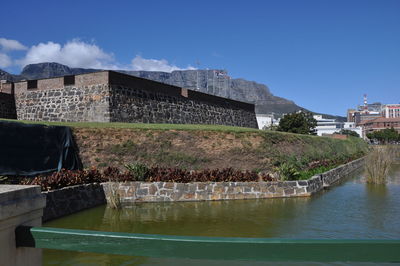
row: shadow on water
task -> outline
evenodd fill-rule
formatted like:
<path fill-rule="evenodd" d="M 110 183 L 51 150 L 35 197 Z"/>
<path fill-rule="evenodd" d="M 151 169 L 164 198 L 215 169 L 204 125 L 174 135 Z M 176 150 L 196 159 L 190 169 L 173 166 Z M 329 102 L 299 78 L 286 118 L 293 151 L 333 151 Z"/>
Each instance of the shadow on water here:
<path fill-rule="evenodd" d="M 143 203 L 124 206 L 121 210 L 117 210 L 101 206 L 46 223 L 44 226 L 106 231 L 152 234 L 206 236 L 237 237 L 315 238 L 376 238 L 387 239 L 400 238 L 400 165 L 394 165 L 390 173 L 388 185 L 373 185 L 365 183 L 361 172 L 355 173 L 344 181 L 328 190 L 308 198 L 290 198 L 255 200 L 159 203 Z M 122 256 L 99 254 L 45 250 L 44 255 L 45 265 L 203 265 L 248 265 L 250 262 L 230 261 L 217 261 L 182 259 L 164 259 Z M 322 263 L 277 263 L 251 262 L 250 265 L 327 265 Z M 344 263 L 333 263 L 329 265 L 347 265 Z M 375 265 L 362 263 L 358 265 Z"/>

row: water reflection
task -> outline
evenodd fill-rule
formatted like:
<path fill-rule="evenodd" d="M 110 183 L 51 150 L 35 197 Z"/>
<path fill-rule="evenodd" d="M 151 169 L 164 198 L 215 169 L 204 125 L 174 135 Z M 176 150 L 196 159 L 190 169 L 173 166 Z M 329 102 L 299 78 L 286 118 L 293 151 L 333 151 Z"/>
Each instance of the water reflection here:
<path fill-rule="evenodd" d="M 143 203 L 126 206 L 121 210 L 117 211 L 111 208 L 105 207 L 100 230 L 106 230 L 124 232 L 130 232 L 154 234 L 189 235 L 208 236 L 226 236 L 249 237 L 275 237 L 279 235 L 282 230 L 282 225 L 287 231 L 286 221 L 291 221 L 296 216 L 305 211 L 309 198 L 298 198 L 294 199 L 282 199 L 235 201 L 193 202 L 159 203 Z"/>
<path fill-rule="evenodd" d="M 373 185 L 362 182 L 363 178 L 360 173 L 344 182 L 310 198 L 291 198 L 256 200 L 247 200 L 200 202 L 154 203 L 143 203 L 129 205 L 120 210 L 115 210 L 101 206 L 46 223 L 45 226 L 67 228 L 152 234 L 235 237 L 264 237 L 297 238 L 379 238 L 387 239 L 400 238 L 400 165 L 395 165 L 390 172 L 390 182 L 385 185 Z M 190 265 L 220 265 L 222 262 L 197 260 L 175 259 L 164 259 L 118 256 L 99 254 L 55 251 L 45 250 L 44 259 L 47 265 L 161 265 Z M 222 263 L 228 265 L 248 265 L 248 263 L 232 261 Z M 262 262 L 251 262 L 252 265 L 288 265 L 287 263 L 279 264 L 270 264 Z M 318 263 L 294 263 L 294 265 L 323 265 Z"/>

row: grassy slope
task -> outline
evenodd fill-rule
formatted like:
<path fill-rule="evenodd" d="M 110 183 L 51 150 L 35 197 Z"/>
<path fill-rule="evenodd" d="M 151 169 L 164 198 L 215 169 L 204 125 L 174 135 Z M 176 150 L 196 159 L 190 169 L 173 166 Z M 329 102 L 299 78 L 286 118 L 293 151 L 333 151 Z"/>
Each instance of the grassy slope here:
<path fill-rule="evenodd" d="M 304 168 L 311 162 L 326 159 L 357 157 L 368 150 L 367 144 L 359 138 L 351 138 L 347 140 L 340 140 L 324 137 L 310 136 L 287 133 L 256 130 L 247 128 L 212 125 L 145 124 L 129 123 L 85 123 L 33 122 L 38 124 L 71 126 L 79 147 L 81 157 L 85 167 L 96 167 L 117 166 L 123 168 L 123 164 L 138 161 L 150 166 L 179 167 L 190 169 L 219 168 L 233 167 L 237 169 L 250 170 L 261 170 L 272 171 L 283 162 L 290 162 Z M 22 121 L 28 123 L 32 122 Z"/>

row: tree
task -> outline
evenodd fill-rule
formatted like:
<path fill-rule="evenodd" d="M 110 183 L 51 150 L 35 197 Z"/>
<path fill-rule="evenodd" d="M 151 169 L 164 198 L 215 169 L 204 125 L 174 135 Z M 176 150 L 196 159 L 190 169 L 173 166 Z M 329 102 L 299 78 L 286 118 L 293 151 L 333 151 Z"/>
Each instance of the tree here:
<path fill-rule="evenodd" d="M 339 133 L 339 134 L 351 136 L 358 137 L 360 137 L 358 133 L 354 131 L 346 129 L 342 129 Z"/>
<path fill-rule="evenodd" d="M 368 139 L 377 141 L 381 143 L 388 143 L 396 141 L 400 141 L 400 134 L 392 127 L 391 129 L 387 128 L 383 130 L 375 131 L 371 133 L 368 133 L 367 136 Z"/>
<path fill-rule="evenodd" d="M 313 118 L 311 113 L 300 112 L 297 112 L 293 113 L 287 114 L 279 121 L 278 131 L 288 132 L 302 134 L 311 134 L 315 135 L 316 134 L 315 130 L 316 124 L 317 126 L 317 121 Z"/>

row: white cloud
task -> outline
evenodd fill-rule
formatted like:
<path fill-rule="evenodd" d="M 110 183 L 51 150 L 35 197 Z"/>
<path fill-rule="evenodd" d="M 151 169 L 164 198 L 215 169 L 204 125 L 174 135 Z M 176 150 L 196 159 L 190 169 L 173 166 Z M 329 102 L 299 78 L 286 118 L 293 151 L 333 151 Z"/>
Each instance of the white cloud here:
<path fill-rule="evenodd" d="M 171 72 L 175 70 L 192 70 L 197 69 L 189 65 L 185 68 L 181 68 L 173 64 L 171 64 L 165 59 L 147 59 L 137 55 L 131 60 L 131 64 L 127 65 L 116 62 L 112 53 L 108 53 L 95 44 L 84 42 L 78 39 L 74 39 L 63 44 L 50 41 L 46 43 L 40 43 L 27 48 L 19 42 L 15 40 L 9 40 L 4 38 L 0 38 L 0 67 L 4 68 L 14 65 L 19 65 L 23 67 L 29 64 L 48 62 L 55 62 L 66 65 L 70 67 L 103 69 L 120 69 L 133 70 L 156 71 Z M 22 58 L 18 60 L 11 58 L 7 52 L 12 50 L 27 50 Z"/>
<path fill-rule="evenodd" d="M 68 42 L 64 45 L 52 42 L 40 43 L 29 48 L 24 58 L 18 61 L 19 64 L 23 66 L 29 64 L 47 62 L 55 62 L 73 67 L 89 68 L 110 69 L 116 69 L 117 67 L 114 63 L 114 58 L 112 54 L 104 52 L 103 50 L 96 45 L 83 42 L 77 39 Z"/>
<path fill-rule="evenodd" d="M 10 57 L 7 55 L 3 53 L 0 53 L 0 66 L 1 68 L 5 68 L 12 65 L 12 61 Z"/>
<path fill-rule="evenodd" d="M 171 72 L 175 70 L 187 70 L 189 69 L 191 70 L 196 69 L 190 66 L 184 69 L 178 67 L 174 65 L 169 64 L 167 60 L 163 59 L 159 60 L 155 59 L 147 59 L 140 57 L 142 56 L 137 55 L 133 60 L 132 58 L 131 64 L 132 70 L 156 71 L 169 72 Z"/>
<path fill-rule="evenodd" d="M 4 38 L 0 38 L 0 45 L 2 49 L 2 50 L 6 51 L 17 50 L 27 50 L 27 47 L 23 45 L 19 42 L 15 40 L 6 39 Z"/>

